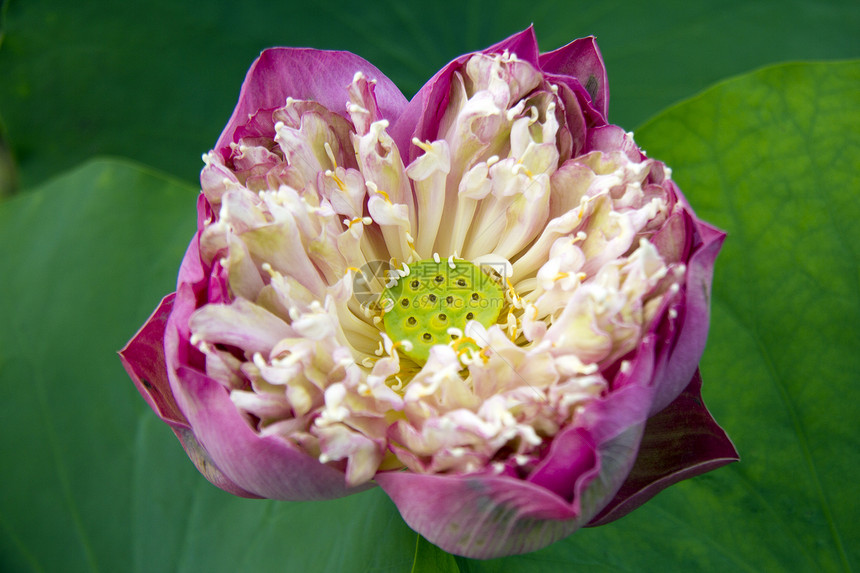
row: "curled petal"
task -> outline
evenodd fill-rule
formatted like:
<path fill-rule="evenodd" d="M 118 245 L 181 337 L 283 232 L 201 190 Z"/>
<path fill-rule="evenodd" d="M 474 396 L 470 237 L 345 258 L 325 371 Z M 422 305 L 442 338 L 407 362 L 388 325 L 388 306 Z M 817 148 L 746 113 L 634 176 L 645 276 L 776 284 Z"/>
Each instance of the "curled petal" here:
<path fill-rule="evenodd" d="M 349 98 L 348 88 L 358 70 L 367 78 L 376 80 L 375 95 L 381 116 L 393 120 L 400 115 L 407 102 L 397 87 L 373 65 L 353 53 L 291 48 L 273 48 L 264 51 L 250 68 L 242 87 L 237 106 L 216 144 L 216 149 L 223 149 L 233 142 L 235 131 L 259 110 L 283 106 L 287 96 L 297 99 L 317 101 L 330 110 L 346 113 L 345 105 Z"/>

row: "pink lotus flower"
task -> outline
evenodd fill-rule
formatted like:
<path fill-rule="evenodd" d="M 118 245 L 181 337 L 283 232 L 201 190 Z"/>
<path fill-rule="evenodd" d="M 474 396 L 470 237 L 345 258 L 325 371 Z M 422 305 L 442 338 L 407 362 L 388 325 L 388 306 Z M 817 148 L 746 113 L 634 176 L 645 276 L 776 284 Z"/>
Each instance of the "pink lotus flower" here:
<path fill-rule="evenodd" d="M 712 268 L 724 234 L 696 218 L 664 164 L 644 156 L 628 132 L 607 123 L 608 90 L 605 69 L 593 37 L 541 55 L 531 28 L 481 52 L 462 56 L 439 71 L 409 103 L 380 71 L 350 53 L 281 48 L 264 51 L 248 73 L 237 107 L 213 151 L 204 156 L 197 230 L 181 265 L 177 285 L 120 355 L 145 400 L 173 429 L 196 466 L 214 485 L 240 496 L 292 500 L 335 498 L 378 485 L 390 495 L 410 527 L 453 554 L 484 558 L 537 550 L 587 525 L 606 523 L 629 512 L 670 484 L 738 459 L 735 449 L 702 404 L 697 366 L 707 335 Z"/>

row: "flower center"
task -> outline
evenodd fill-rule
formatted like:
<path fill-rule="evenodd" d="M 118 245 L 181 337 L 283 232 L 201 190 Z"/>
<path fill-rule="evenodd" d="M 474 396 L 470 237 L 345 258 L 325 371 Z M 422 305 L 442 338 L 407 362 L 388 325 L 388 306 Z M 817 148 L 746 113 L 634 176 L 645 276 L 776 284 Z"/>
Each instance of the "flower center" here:
<path fill-rule="evenodd" d="M 496 323 L 505 303 L 503 284 L 504 267 L 497 269 L 492 265 L 477 265 L 464 261 L 426 259 L 409 265 L 390 282 L 381 294 L 380 301 L 383 312 L 383 324 L 388 335 L 395 342 L 408 341 L 402 347 L 402 353 L 421 365 L 427 362 L 431 347 L 437 344 L 452 344 L 459 352 L 468 349 L 478 350 L 480 346 L 462 334 L 468 322 L 474 320 L 487 327 Z"/>

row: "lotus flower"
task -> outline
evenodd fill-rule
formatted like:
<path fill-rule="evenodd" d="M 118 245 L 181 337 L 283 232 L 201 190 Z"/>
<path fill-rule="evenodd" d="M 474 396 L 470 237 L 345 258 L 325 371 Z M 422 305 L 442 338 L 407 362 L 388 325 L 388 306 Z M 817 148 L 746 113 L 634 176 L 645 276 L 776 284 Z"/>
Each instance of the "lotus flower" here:
<path fill-rule="evenodd" d="M 176 292 L 168 296 L 121 353 L 125 367 L 149 405 L 171 426 L 197 468 L 216 486 L 240 496 L 290 500 L 332 499 L 378 485 L 391 497 L 409 526 L 438 546 L 457 555 L 486 558 L 537 550 L 587 525 L 604 523 L 622 516 L 670 484 L 738 459 L 734 447 L 702 404 L 697 366 L 708 332 L 711 273 L 724 234 L 696 217 L 663 163 L 645 156 L 628 132 L 607 123 L 608 88 L 604 64 L 592 37 L 541 55 L 530 28 L 484 51 L 458 57 L 435 75 L 410 102 L 372 65 L 351 53 L 279 48 L 264 51 L 247 75 L 236 109 L 212 151 L 203 157 L 197 229 L 181 265 Z"/>

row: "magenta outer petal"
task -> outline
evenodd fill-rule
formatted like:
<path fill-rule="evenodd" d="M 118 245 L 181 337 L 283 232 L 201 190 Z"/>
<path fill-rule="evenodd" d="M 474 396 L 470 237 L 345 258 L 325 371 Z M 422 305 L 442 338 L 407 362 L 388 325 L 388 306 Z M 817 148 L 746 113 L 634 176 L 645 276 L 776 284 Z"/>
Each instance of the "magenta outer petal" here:
<path fill-rule="evenodd" d="M 593 107 L 605 119 L 608 113 L 609 93 L 607 73 L 601 54 L 593 37 L 586 37 L 574 41 L 567 45 L 540 56 L 540 67 L 545 73 L 563 77 L 576 78 L 581 86 L 587 91 Z"/>
<path fill-rule="evenodd" d="M 343 473 L 312 458 L 292 444 L 277 436 L 262 437 L 256 434 L 241 416 L 222 386 L 199 372 L 190 368 L 179 368 L 172 377 L 177 387 L 177 398 L 191 423 L 197 438 L 223 473 L 242 487 L 261 497 L 282 500 L 311 500 L 336 498 L 367 489 L 373 485 L 350 489 L 346 487 Z M 168 343 L 173 338 L 168 334 Z"/>
<path fill-rule="evenodd" d="M 185 256 L 181 268 L 179 285 L 171 314 L 164 333 L 167 371 L 173 396 L 194 432 L 193 436 L 217 468 L 232 482 L 253 495 L 270 499 L 295 500 L 332 499 L 367 489 L 373 484 L 347 489 L 343 472 L 321 463 L 300 450 L 297 446 L 278 436 L 261 436 L 254 432 L 232 402 L 226 389 L 203 373 L 199 352 L 189 344 L 188 319 L 198 305 L 198 297 L 205 296 L 206 272 L 200 264 L 197 233 Z"/>
<path fill-rule="evenodd" d="M 438 132 L 438 127 L 447 106 L 453 73 L 475 54 L 471 53 L 459 57 L 451 62 L 433 76 L 412 99 L 389 130 L 400 151 L 405 163 L 409 163 L 422 152 L 410 142 L 414 136 L 422 141 L 435 140 Z M 478 53 L 490 54 L 501 53 L 506 50 L 517 55 L 519 59 L 538 67 L 539 49 L 532 26 Z"/>
<path fill-rule="evenodd" d="M 170 388 L 165 361 L 164 348 L 164 335 L 169 316 L 172 310 L 175 293 L 164 298 L 145 324 L 120 353 L 122 363 L 147 403 L 172 429 L 195 466 L 213 484 L 235 495 L 243 497 L 258 497 L 237 485 L 223 474 L 212 461 L 208 453 L 198 442 L 185 417 L 178 407 Z"/>
<path fill-rule="evenodd" d="M 592 467 L 590 473 L 598 474 L 591 481 L 590 487 L 581 495 L 583 507 L 571 503 L 544 487 L 511 477 L 483 474 L 459 476 L 425 475 L 408 472 L 379 473 L 375 479 L 396 504 L 407 524 L 437 546 L 451 553 L 473 558 L 493 558 L 537 550 L 569 535 L 585 524 L 600 507 L 591 507 L 595 500 L 605 500 L 605 489 L 611 489 L 610 494 L 618 487 L 616 476 L 624 474 L 635 456 L 636 443 L 642 432 L 639 424 L 598 448 L 597 457 L 602 460 L 602 467 Z"/>
<path fill-rule="evenodd" d="M 711 289 L 714 263 L 725 238 L 725 233 L 691 215 L 698 235 L 698 242 L 687 264 L 686 283 L 684 289 L 685 302 L 679 317 L 683 321 L 674 337 L 674 346 L 665 349 L 656 368 L 655 379 L 657 385 L 651 409 L 651 415 L 659 412 L 675 399 L 689 383 L 698 367 L 698 363 L 704 350 L 709 328 Z M 675 189 L 681 199 L 685 201 L 679 190 Z"/>
<path fill-rule="evenodd" d="M 680 481 L 712 470 L 739 459 L 738 453 L 729 438 L 707 410 L 701 398 L 701 377 L 698 369 L 686 389 L 666 408 L 648 420 L 636 460 L 630 474 L 613 500 L 590 522 L 589 526 L 603 525 L 619 518 L 640 506 L 665 488 Z"/>
<path fill-rule="evenodd" d="M 377 68 L 362 58 L 348 52 L 319 50 L 303 48 L 271 48 L 262 52 L 247 74 L 241 90 L 237 106 L 216 144 L 215 149 L 220 150 L 234 141 L 234 133 L 239 126 L 247 122 L 250 116 L 262 109 L 272 109 L 284 105 L 288 96 L 296 99 L 316 101 L 332 111 L 345 115 L 345 106 L 349 99 L 347 90 L 356 72 L 361 71 L 367 78 L 376 80 L 375 96 L 382 116 L 392 121 L 398 117 L 408 102 L 395 85 Z"/>
<path fill-rule="evenodd" d="M 160 418 L 171 426 L 188 427 L 188 423 L 175 401 L 170 389 L 164 357 L 164 332 L 170 314 L 172 310 L 175 293 L 171 293 L 164 298 L 143 326 L 119 353 L 121 362 L 140 393 L 150 407 L 158 414 Z"/>

